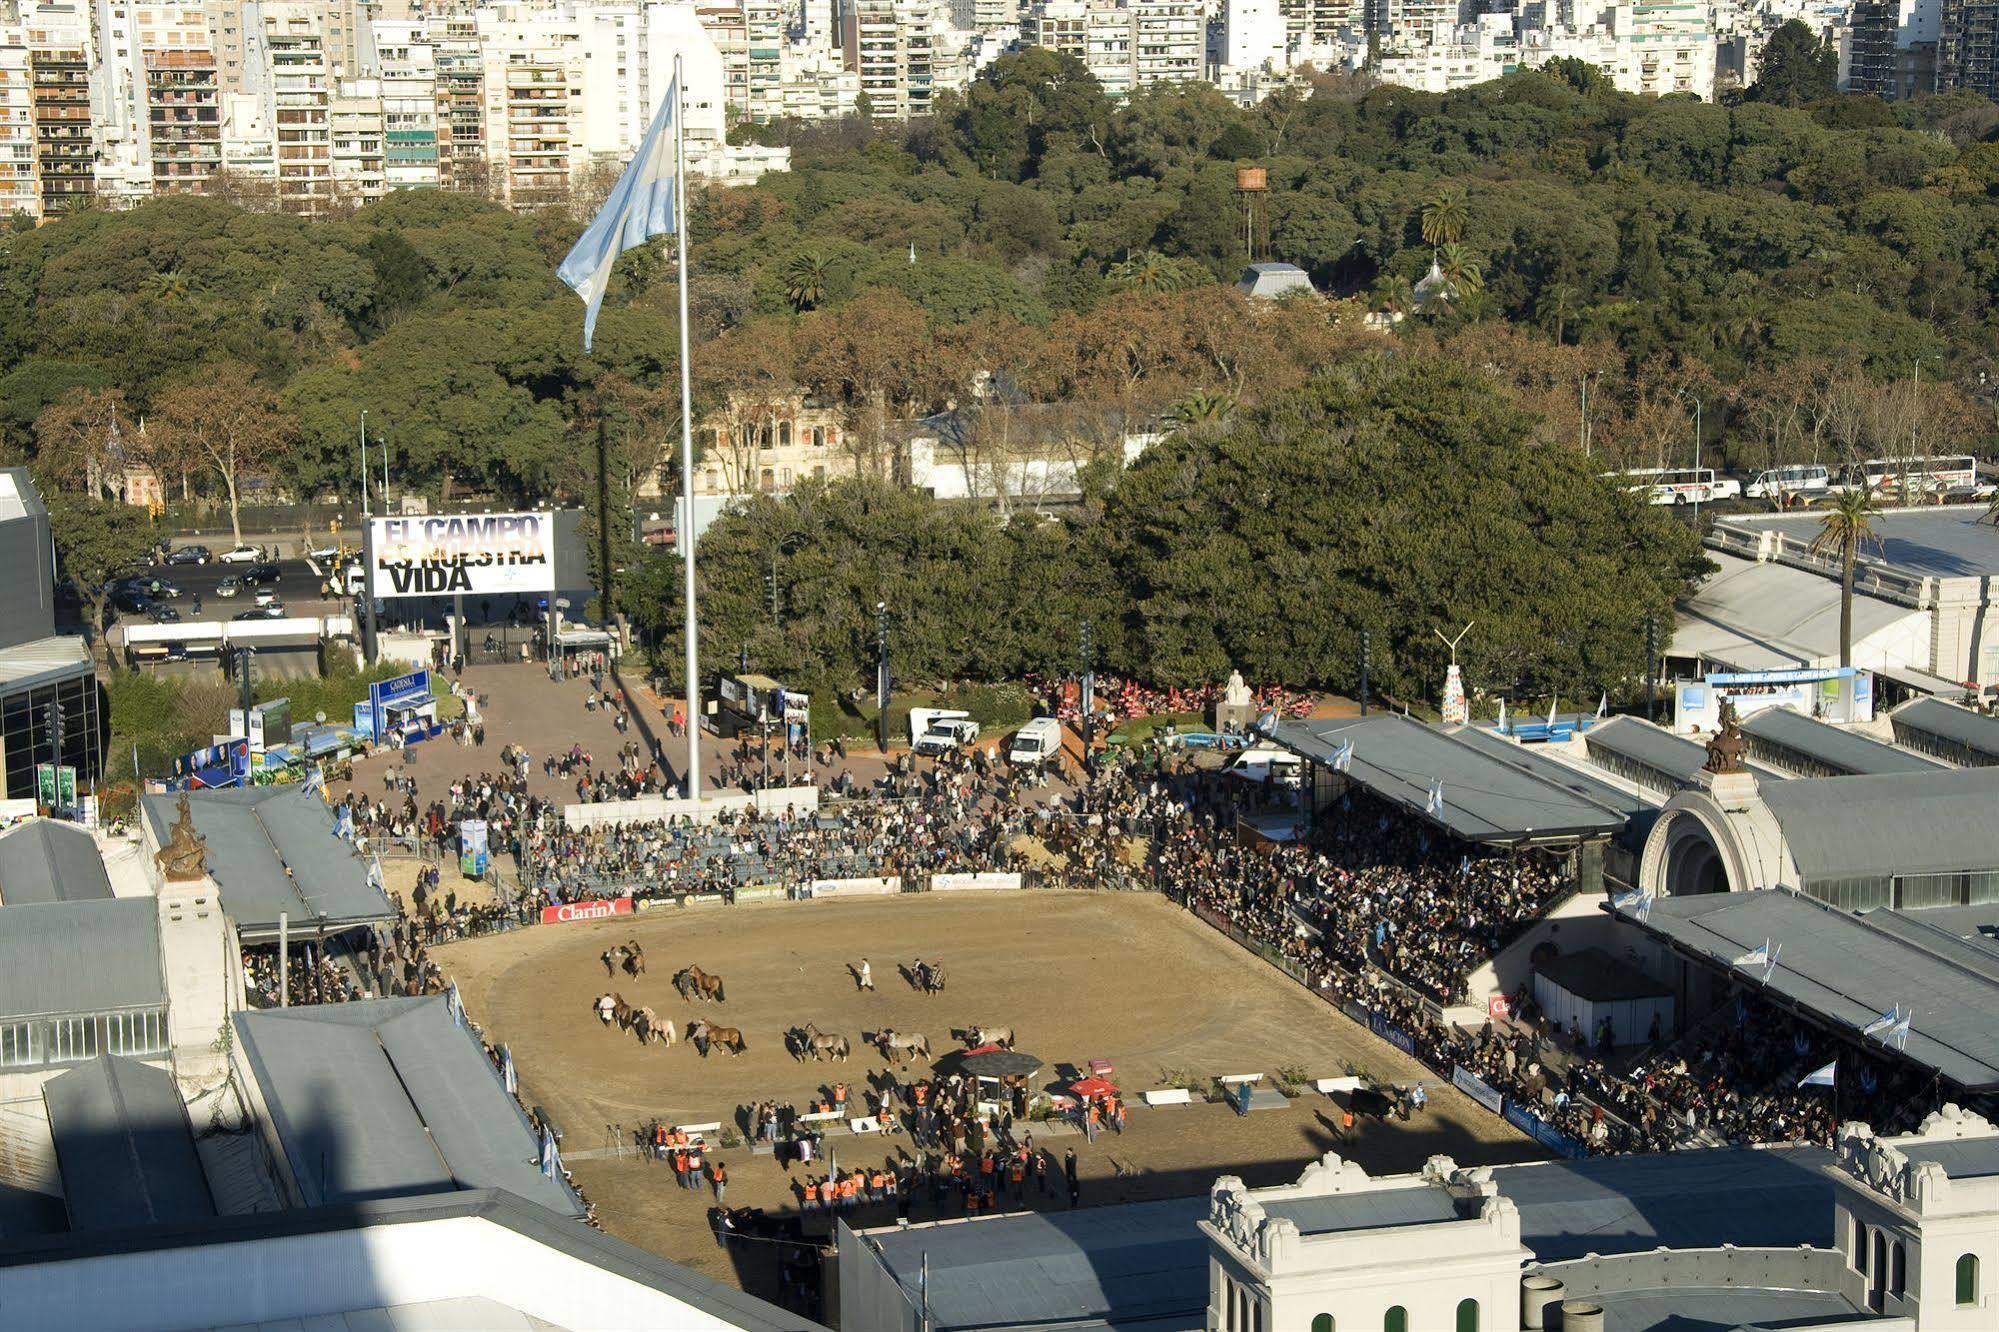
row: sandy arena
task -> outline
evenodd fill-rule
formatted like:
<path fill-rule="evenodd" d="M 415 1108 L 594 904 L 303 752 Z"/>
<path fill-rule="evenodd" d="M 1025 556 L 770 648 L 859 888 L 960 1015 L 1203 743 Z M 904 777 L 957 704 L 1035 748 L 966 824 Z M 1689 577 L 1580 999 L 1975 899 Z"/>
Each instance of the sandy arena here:
<path fill-rule="evenodd" d="M 1037 1145 L 1079 1153 L 1084 1204 L 1202 1193 L 1217 1175 L 1234 1172 L 1255 1185 L 1292 1177 L 1302 1162 L 1332 1147 L 1378 1172 L 1414 1169 L 1436 1152 L 1468 1165 L 1537 1159 L 1544 1153 L 1505 1124 L 1215 931 L 1157 895 L 1041 892 L 923 895 L 675 910 L 526 930 L 443 946 L 434 951 L 489 1040 L 511 1046 L 526 1102 L 543 1106 L 563 1128 L 575 1177 L 612 1233 L 770 1297 L 771 1268 L 738 1244 L 734 1258 L 716 1248 L 705 1219 L 713 1198 L 677 1189 L 670 1171 L 637 1158 L 594 1159 L 616 1124 L 628 1133 L 647 1121 L 736 1123 L 736 1107 L 767 1098 L 805 1106 L 836 1079 L 846 1082 L 854 1099 L 886 1062 L 859 1038 L 884 1026 L 926 1034 L 936 1055 L 956 1048 L 949 1032 L 970 1022 L 1013 1026 L 1019 1048 L 1046 1061 L 1036 1086 L 1054 1084 L 1057 1068 L 1109 1058 L 1133 1101 L 1171 1068 L 1205 1076 L 1300 1067 L 1308 1079 L 1364 1070 L 1388 1079 L 1429 1079 L 1431 1106 L 1411 1123 L 1367 1121 L 1343 1136 L 1334 1103 L 1309 1091 L 1285 1108 L 1238 1116 L 1222 1105 L 1134 1109 L 1127 1133 L 1097 1140 L 1037 1133 Z M 741 1028 L 750 1048 L 742 1057 L 646 1046 L 598 1021 L 591 1005 L 606 988 L 654 1008 L 682 1031 L 694 1016 Z M 795 1196 L 781 1167 L 741 1149 L 728 1152 L 730 1206 L 791 1207 Z M 852 1039 L 855 1056 L 848 1064 L 797 1062 L 785 1051 L 783 1030 L 809 1022 Z M 689 962 L 726 980 L 725 1004 L 682 1003 L 670 977 Z M 828 1139 L 846 1167 L 907 1150 L 907 1136 Z M 599 954 L 632 937 L 647 953 L 648 975 L 607 979 Z M 926 998 L 897 973 L 916 956 L 941 960 L 949 974 L 946 994 Z M 870 958 L 877 991 L 858 992 L 848 964 Z M 851 1218 L 864 1226 L 894 1219 L 885 1207 Z"/>

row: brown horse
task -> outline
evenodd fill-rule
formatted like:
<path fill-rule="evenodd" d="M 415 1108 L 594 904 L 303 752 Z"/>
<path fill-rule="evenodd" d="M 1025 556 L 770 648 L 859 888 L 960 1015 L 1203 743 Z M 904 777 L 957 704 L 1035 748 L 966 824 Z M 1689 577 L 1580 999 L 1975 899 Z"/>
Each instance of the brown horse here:
<path fill-rule="evenodd" d="M 747 1044 L 738 1028 L 713 1026 L 705 1021 L 697 1021 L 688 1028 L 688 1039 L 705 1048 L 711 1046 L 718 1046 L 729 1051 L 732 1056 L 739 1056 L 747 1050 Z"/>
<path fill-rule="evenodd" d="M 698 966 L 689 965 L 674 975 L 673 982 L 683 999 L 724 1002 L 726 998 L 721 977 L 703 972 Z"/>

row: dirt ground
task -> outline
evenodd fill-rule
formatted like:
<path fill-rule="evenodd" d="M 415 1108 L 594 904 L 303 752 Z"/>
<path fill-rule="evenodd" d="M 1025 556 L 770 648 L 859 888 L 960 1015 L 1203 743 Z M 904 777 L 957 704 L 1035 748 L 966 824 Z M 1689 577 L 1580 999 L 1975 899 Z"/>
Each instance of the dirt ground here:
<path fill-rule="evenodd" d="M 886 1063 L 859 1038 L 884 1026 L 925 1033 L 937 1055 L 956 1047 L 948 1033 L 971 1022 L 1014 1026 L 1018 1048 L 1046 1061 L 1037 1086 L 1102 1057 L 1133 1098 L 1177 1069 L 1203 1077 L 1300 1066 L 1309 1079 L 1362 1070 L 1390 1079 L 1430 1079 L 1431 1107 L 1412 1122 L 1366 1122 L 1342 1139 L 1337 1106 L 1311 1090 L 1284 1108 L 1238 1116 L 1222 1105 L 1134 1109 L 1125 1135 L 1038 1137 L 1037 1146 L 1078 1151 L 1084 1204 L 1197 1194 L 1228 1172 L 1258 1184 L 1292 1178 L 1304 1162 L 1331 1148 L 1378 1172 L 1410 1171 L 1438 1152 L 1467 1165 L 1538 1159 L 1538 1148 L 1417 1064 L 1169 902 L 1151 894 L 1045 893 L 952 894 L 696 908 L 534 929 L 447 945 L 435 951 L 489 1040 L 511 1046 L 527 1103 L 542 1105 L 563 1129 L 575 1177 L 614 1234 L 771 1297 L 775 1269 L 752 1244 L 719 1251 L 706 1225 L 709 1198 L 678 1190 L 669 1171 L 630 1155 L 592 1160 L 614 1134 L 651 1120 L 735 1123 L 737 1107 L 766 1098 L 803 1105 L 838 1078 L 854 1097 Z M 698 1015 L 743 1029 L 748 1053 L 700 1058 L 690 1044 L 645 1048 L 596 1019 L 591 1002 L 607 987 L 684 1025 Z M 788 1175 L 767 1156 L 727 1152 L 730 1206 L 794 1207 Z M 847 1064 L 798 1063 L 784 1051 L 783 1029 L 808 1022 L 854 1040 L 855 1057 Z M 705 1007 L 681 1002 L 670 976 L 689 962 L 725 978 L 728 1001 Z M 908 1148 L 907 1137 L 829 1138 L 843 1166 L 878 1160 Z M 646 949 L 648 975 L 607 980 L 599 953 L 631 937 Z M 938 998 L 919 995 L 897 973 L 917 955 L 945 963 L 950 988 Z M 847 966 L 870 957 L 878 990 L 858 993 Z M 865 1225 L 893 1219 L 885 1208 L 852 1219 Z"/>

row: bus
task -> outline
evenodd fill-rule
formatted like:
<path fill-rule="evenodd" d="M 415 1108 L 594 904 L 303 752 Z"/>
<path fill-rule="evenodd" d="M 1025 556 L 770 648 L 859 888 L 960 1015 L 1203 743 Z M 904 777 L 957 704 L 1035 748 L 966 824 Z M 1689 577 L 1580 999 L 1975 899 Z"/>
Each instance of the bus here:
<path fill-rule="evenodd" d="M 1874 459 L 1848 465 L 1842 470 L 1841 488 L 1859 488 L 1875 494 L 1918 496 L 1978 486 L 1977 459 L 1967 455 L 1941 455 L 1937 457 Z"/>
<path fill-rule="evenodd" d="M 1650 468 L 1605 474 L 1628 492 L 1645 496 L 1648 502 L 1655 505 L 1670 505 L 1696 503 L 1741 497 L 1741 483 L 1731 478 L 1719 477 L 1712 468 L 1688 468 L 1670 469 Z"/>
<path fill-rule="evenodd" d="M 1746 488 L 1744 493 L 1748 498 L 1776 500 L 1781 503 L 1800 497 L 1808 502 L 1824 493 L 1831 485 L 1831 472 L 1826 466 L 1818 464 L 1791 464 L 1766 470 L 1758 474 Z"/>

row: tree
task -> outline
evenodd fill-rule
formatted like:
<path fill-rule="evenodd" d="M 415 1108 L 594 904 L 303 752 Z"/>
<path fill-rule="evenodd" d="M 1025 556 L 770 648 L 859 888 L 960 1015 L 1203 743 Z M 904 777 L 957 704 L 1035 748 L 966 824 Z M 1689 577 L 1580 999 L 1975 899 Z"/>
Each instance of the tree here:
<path fill-rule="evenodd" d="M 141 561 L 152 543 L 153 531 L 143 511 L 117 501 L 108 501 L 58 490 L 44 495 L 59 568 L 78 596 L 91 607 L 90 631 L 101 649 L 110 580 L 121 570 Z"/>
<path fill-rule="evenodd" d="M 1839 59 L 1837 51 L 1800 19 L 1790 19 L 1779 26 L 1771 35 L 1758 61 L 1757 78 L 1749 93 L 1754 99 L 1793 107 L 1830 98 L 1837 92 Z"/>
<path fill-rule="evenodd" d="M 117 475 L 124 462 L 121 441 L 121 419 L 125 414 L 125 396 L 117 389 L 76 388 L 42 410 L 35 420 L 37 471 L 44 480 L 60 486 L 79 486 L 93 500 L 108 490 L 111 498 L 120 498 L 122 476 Z"/>
<path fill-rule="evenodd" d="M 1567 331 L 1581 304 L 1579 295 L 1573 287 L 1557 281 L 1542 289 L 1536 301 L 1535 313 L 1539 321 L 1554 337 L 1558 343 L 1565 341 Z"/>
<path fill-rule="evenodd" d="M 146 438 L 148 451 L 162 474 L 174 470 L 209 472 L 222 486 L 227 500 L 234 541 L 242 545 L 239 505 L 241 481 L 273 464 L 296 437 L 296 429 L 271 392 L 256 381 L 246 366 L 224 363 L 196 381 L 178 385 L 159 396 Z"/>
<path fill-rule="evenodd" d="M 1118 284 L 1134 291 L 1150 294 L 1157 294 L 1179 290 L 1188 284 L 1189 274 L 1181 263 L 1155 250 L 1148 249 L 1131 256 L 1111 267 L 1110 276 Z"/>
<path fill-rule="evenodd" d="M 820 250 L 807 250 L 794 256 L 785 269 L 784 282 L 785 296 L 796 310 L 803 311 L 817 308 L 826 302 L 831 259 Z"/>
<path fill-rule="evenodd" d="M 1855 566 L 1863 545 L 1877 543 L 1871 521 L 1877 511 L 1871 494 L 1863 486 L 1853 486 L 1837 492 L 1825 506 L 1818 531 L 1808 546 L 1812 553 L 1833 556 L 1839 560 L 1841 569 L 1840 666 L 1852 666 L 1852 617 Z"/>
<path fill-rule="evenodd" d="M 1484 260 L 1463 243 L 1449 241 L 1438 248 L 1436 259 L 1438 268 L 1455 293 L 1476 293 L 1484 286 Z"/>
<path fill-rule="evenodd" d="M 1225 424 L 1234 414 L 1238 406 L 1236 399 L 1230 394 L 1198 392 L 1178 400 L 1167 412 L 1166 419 L 1181 430 Z"/>
<path fill-rule="evenodd" d="M 1422 239 L 1434 248 L 1457 242 L 1460 238 L 1468 221 L 1468 207 L 1463 191 L 1455 187 L 1446 187 L 1438 191 L 1425 201 L 1421 208 L 1420 228 Z"/>

